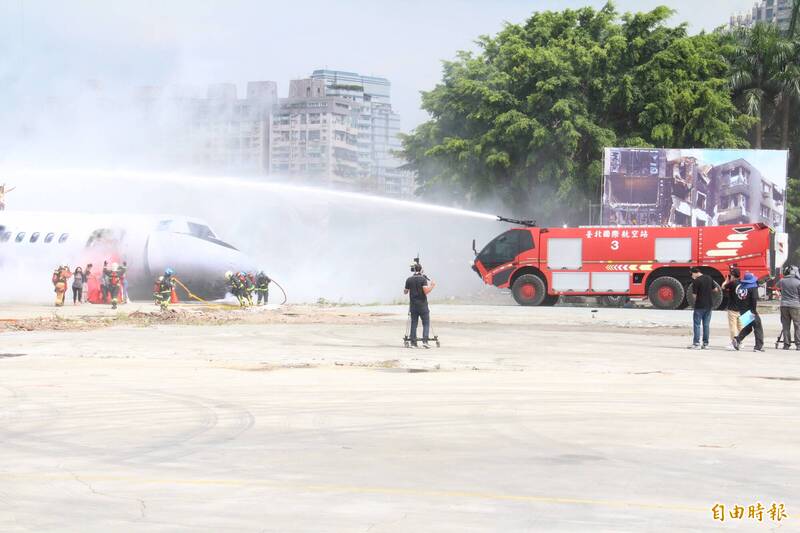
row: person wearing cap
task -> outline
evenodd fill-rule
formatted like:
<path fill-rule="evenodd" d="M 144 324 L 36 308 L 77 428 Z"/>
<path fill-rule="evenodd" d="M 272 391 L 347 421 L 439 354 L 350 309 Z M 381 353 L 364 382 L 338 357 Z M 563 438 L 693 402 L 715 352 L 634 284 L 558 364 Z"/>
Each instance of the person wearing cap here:
<path fill-rule="evenodd" d="M 697 267 L 692 267 L 691 274 L 693 280 L 691 289 L 695 296 L 695 302 L 693 316 L 693 344 L 687 348 L 691 349 L 708 349 L 710 333 L 710 324 L 713 305 L 713 293 L 719 291 L 712 278 L 704 273 Z M 701 335 L 701 325 L 702 327 L 702 346 L 700 345 Z"/>
<path fill-rule="evenodd" d="M 730 269 L 729 275 L 723 283 L 721 287 L 724 293 L 726 302 L 729 332 L 731 343 L 740 331 L 739 322 L 740 311 L 739 307 L 740 305 L 736 295 L 736 290 L 740 282 L 740 271 L 735 267 Z M 727 349 L 732 349 L 732 346 Z"/>
<path fill-rule="evenodd" d="M 756 277 L 752 273 L 748 272 L 745 274 L 736 290 L 736 298 L 740 305 L 739 309 L 743 315 L 748 311 L 753 314 L 753 319 L 749 324 L 745 325 L 737 336 L 732 340 L 732 345 L 735 350 L 739 350 L 742 342 L 752 331 L 755 335 L 755 342 L 754 351 L 764 352 L 764 346 L 763 330 L 760 317 L 757 312 L 758 292 L 758 285 Z"/>
<path fill-rule="evenodd" d="M 778 283 L 778 289 L 780 292 L 780 312 L 783 335 L 783 349 L 786 350 L 790 349 L 792 342 L 791 327 L 794 323 L 794 343 L 797 350 L 800 350 L 800 270 L 797 266 L 791 265 L 784 270 L 784 275 Z"/>

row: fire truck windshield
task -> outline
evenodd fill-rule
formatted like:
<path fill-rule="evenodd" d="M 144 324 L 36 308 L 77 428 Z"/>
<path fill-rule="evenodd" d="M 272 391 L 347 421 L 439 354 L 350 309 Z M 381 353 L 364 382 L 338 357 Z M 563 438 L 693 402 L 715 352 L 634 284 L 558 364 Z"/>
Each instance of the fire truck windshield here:
<path fill-rule="evenodd" d="M 487 244 L 477 256 L 476 260 L 481 262 L 486 269 L 490 270 L 505 263 L 511 262 L 514 258 L 522 252 L 534 248 L 534 244 L 530 231 L 521 229 L 512 229 L 502 234 Z"/>

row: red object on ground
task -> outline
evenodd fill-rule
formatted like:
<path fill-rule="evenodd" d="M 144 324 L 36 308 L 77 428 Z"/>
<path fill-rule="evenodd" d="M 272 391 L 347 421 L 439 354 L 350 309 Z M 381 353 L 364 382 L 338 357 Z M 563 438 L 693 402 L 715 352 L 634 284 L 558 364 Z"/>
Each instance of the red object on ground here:
<path fill-rule="evenodd" d="M 103 303 L 99 280 L 93 271 L 92 274 L 88 277 L 87 282 L 87 299 L 90 303 L 97 304 Z"/>
<path fill-rule="evenodd" d="M 171 293 L 170 303 L 173 304 L 179 303 L 179 299 L 176 291 L 174 286 L 173 288 L 172 286 Z"/>

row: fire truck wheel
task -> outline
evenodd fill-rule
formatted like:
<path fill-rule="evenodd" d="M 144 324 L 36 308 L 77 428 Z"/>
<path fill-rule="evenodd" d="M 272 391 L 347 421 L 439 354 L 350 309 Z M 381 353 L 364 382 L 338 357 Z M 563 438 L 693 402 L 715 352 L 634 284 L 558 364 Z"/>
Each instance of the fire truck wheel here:
<path fill-rule="evenodd" d="M 659 309 L 677 309 L 683 301 L 685 296 L 684 288 L 678 280 L 669 276 L 663 276 L 654 280 L 651 284 L 648 290 L 648 296 L 653 306 Z"/>
<path fill-rule="evenodd" d="M 530 306 L 536 306 L 541 305 L 547 295 L 544 282 L 540 277 L 532 274 L 524 274 L 515 280 L 512 287 L 512 291 L 514 298 L 519 305 Z"/>

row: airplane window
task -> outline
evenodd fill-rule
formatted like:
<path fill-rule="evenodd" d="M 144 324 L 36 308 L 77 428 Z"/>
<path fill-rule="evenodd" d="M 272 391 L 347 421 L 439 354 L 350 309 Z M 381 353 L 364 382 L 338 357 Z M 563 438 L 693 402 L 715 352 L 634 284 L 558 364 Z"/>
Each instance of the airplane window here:
<path fill-rule="evenodd" d="M 58 243 L 63 243 L 68 239 L 69 235 L 68 233 L 63 233 L 59 238 Z"/>
<path fill-rule="evenodd" d="M 54 239 L 55 235 L 54 233 L 48 233 L 45 238 L 44 241 L 46 243 L 50 243 Z"/>
<path fill-rule="evenodd" d="M 34 243 L 38 241 L 40 234 L 39 232 L 36 232 L 32 233 L 29 241 L 30 243 Z"/>
<path fill-rule="evenodd" d="M 15 242 L 19 243 L 23 241 L 25 237 L 26 233 L 25 232 L 21 232 L 19 233 L 18 233 L 15 239 Z"/>
<path fill-rule="evenodd" d="M 12 233 L 9 231 L 7 231 L 1 234 L 0 237 L 0 242 L 7 242 L 10 238 Z"/>
<path fill-rule="evenodd" d="M 191 222 L 187 222 L 189 229 L 190 233 L 194 236 L 203 239 L 216 239 L 215 235 L 208 226 Z"/>

